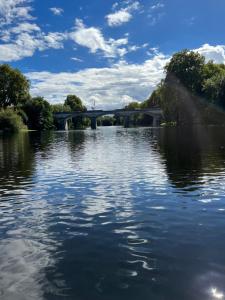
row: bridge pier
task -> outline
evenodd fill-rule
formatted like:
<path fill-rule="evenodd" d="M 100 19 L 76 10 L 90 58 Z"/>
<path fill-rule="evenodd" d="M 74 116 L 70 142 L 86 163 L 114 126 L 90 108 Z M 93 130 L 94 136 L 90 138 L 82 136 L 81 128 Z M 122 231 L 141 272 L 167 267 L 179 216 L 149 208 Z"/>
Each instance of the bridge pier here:
<path fill-rule="evenodd" d="M 130 126 L 130 116 L 125 116 L 124 121 L 124 126 L 125 128 L 129 128 Z"/>
<path fill-rule="evenodd" d="M 156 116 L 153 116 L 153 122 L 152 126 L 154 127 L 158 127 L 160 124 L 160 117 Z"/>
<path fill-rule="evenodd" d="M 67 119 L 58 119 L 58 129 L 61 130 L 68 131 L 69 130 L 68 121 Z"/>
<path fill-rule="evenodd" d="M 95 117 L 91 117 L 91 128 L 92 130 L 96 130 L 97 128 L 97 118 Z"/>

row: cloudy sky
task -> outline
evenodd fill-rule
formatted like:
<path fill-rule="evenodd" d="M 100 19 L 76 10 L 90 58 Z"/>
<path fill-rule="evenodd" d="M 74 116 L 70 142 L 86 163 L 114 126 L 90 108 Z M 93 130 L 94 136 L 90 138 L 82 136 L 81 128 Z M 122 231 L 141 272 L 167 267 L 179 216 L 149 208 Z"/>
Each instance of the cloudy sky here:
<path fill-rule="evenodd" d="M 163 69 L 173 53 L 185 48 L 196 50 L 205 55 L 207 59 L 213 59 L 217 62 L 225 62 L 225 37 L 224 33 L 225 23 L 225 0 L 141 0 L 137 1 L 133 0 L 116 1 L 112 0 L 9 0 L 0 0 L 0 63 L 7 63 L 20 69 L 31 80 L 31 92 L 33 96 L 39 95 L 54 103 L 63 102 L 67 94 L 76 94 L 82 98 L 87 106 L 91 107 L 95 101 L 96 109 L 119 108 L 131 101 L 143 101 L 149 96 L 164 75 Z"/>

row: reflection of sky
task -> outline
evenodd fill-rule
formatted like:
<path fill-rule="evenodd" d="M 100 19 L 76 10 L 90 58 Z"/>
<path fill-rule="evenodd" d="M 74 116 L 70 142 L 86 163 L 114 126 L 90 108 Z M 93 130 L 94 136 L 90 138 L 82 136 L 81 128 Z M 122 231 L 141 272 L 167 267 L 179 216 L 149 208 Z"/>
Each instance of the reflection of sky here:
<path fill-rule="evenodd" d="M 20 189 L 14 191 L 14 196 L 10 195 L 10 201 L 2 202 L 0 206 L 3 218 L 1 218 L 1 229 L 4 233 L 5 239 L 2 238 L 0 244 L 0 292 L 2 300 L 16 299 L 18 300 L 39 299 L 43 299 L 44 292 L 43 287 L 48 286 L 48 282 L 45 276 L 44 268 L 54 265 L 51 255 L 55 248 L 57 241 L 53 241 L 47 232 L 46 217 L 49 213 L 48 206 L 45 201 L 41 200 L 41 195 L 35 195 L 30 191 Z M 6 195 L 5 200 L 8 199 Z"/>
<path fill-rule="evenodd" d="M 48 205 L 52 205 L 52 211 L 56 210 L 56 202 L 60 208 L 59 224 L 70 226 L 71 222 L 80 222 L 79 226 L 81 230 L 73 230 L 73 232 L 67 232 L 68 235 L 73 236 L 80 234 L 84 235 L 88 233 L 87 228 L 95 227 L 96 222 L 104 226 L 112 226 L 112 230 L 117 236 L 126 237 L 124 241 L 120 246 L 128 253 L 127 262 L 128 267 L 121 271 L 123 275 L 126 274 L 130 277 L 139 275 L 135 269 L 139 266 L 146 270 L 152 270 L 155 266 L 155 260 L 150 258 L 144 254 L 142 248 L 150 242 L 141 236 L 139 225 L 132 225 L 132 220 L 136 220 L 137 209 L 142 210 L 142 201 L 144 188 L 146 197 L 158 194 L 161 197 L 166 194 L 167 177 L 165 173 L 165 168 L 158 153 L 154 151 L 150 141 L 136 137 L 133 142 L 133 134 L 126 133 L 119 129 L 116 135 L 113 127 L 112 133 L 105 136 L 103 131 L 95 132 L 87 131 L 83 146 L 74 149 L 73 141 L 68 140 L 65 144 L 57 143 L 43 160 L 42 158 L 37 165 L 36 174 L 37 182 L 35 186 L 36 193 L 42 197 L 48 198 Z M 78 209 L 83 216 L 76 220 L 75 209 Z M 62 208 L 62 203 L 65 203 L 66 208 Z M 70 205 L 66 205 L 69 200 Z"/>
<path fill-rule="evenodd" d="M 120 208 L 126 206 L 126 212 L 132 211 L 133 194 L 141 196 L 145 187 L 154 193 L 165 194 L 167 182 L 167 177 L 165 173 L 165 168 L 158 153 L 154 151 L 150 141 L 146 141 L 132 134 L 126 133 L 122 130 L 118 128 L 116 135 L 113 127 L 111 134 L 104 135 L 104 131 L 92 132 L 87 130 L 83 146 L 73 152 L 70 149 L 74 150 L 69 139 L 65 144 L 58 143 L 46 159 L 42 160 L 38 165 L 37 172 L 37 178 L 44 178 L 44 182 L 51 183 L 52 186 L 58 185 L 58 189 L 62 188 L 64 192 L 73 190 L 75 195 L 85 191 L 85 195 L 82 200 L 87 213 L 98 213 L 105 210 L 113 205 L 115 209 L 115 214 L 122 214 L 126 213 Z"/>

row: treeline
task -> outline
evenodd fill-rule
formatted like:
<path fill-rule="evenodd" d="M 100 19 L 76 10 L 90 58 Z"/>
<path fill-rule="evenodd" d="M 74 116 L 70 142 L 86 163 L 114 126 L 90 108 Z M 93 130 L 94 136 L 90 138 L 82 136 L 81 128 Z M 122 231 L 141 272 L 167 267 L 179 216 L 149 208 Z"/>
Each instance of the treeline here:
<path fill-rule="evenodd" d="M 0 130 L 17 131 L 23 128 L 27 128 L 31 130 L 49 130 L 57 128 L 53 115 L 56 112 L 85 111 L 87 110 L 80 98 L 75 95 L 68 95 L 63 104 L 58 104 L 52 105 L 42 97 L 36 97 L 32 98 L 29 91 L 30 87 L 29 81 L 27 79 L 19 70 L 11 68 L 8 64 L 0 65 Z M 78 119 L 71 121 L 69 125 L 71 129 L 74 128 L 83 128 L 90 125 L 88 119 Z"/>
<path fill-rule="evenodd" d="M 225 64 L 217 64 L 212 61 L 206 62 L 205 57 L 193 51 L 184 50 L 175 54 L 165 68 L 166 77 L 161 82 L 148 100 L 143 103 L 143 105 L 157 105 L 161 107 L 164 114 L 164 118 L 167 123 L 181 124 L 191 124 L 195 123 L 206 124 L 225 124 L 225 116 L 224 112 L 225 108 Z"/>

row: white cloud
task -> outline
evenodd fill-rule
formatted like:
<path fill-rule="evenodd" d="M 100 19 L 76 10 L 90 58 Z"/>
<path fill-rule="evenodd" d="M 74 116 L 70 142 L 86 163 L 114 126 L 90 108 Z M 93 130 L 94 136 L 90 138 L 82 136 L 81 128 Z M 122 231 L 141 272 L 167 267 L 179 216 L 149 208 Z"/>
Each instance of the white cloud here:
<path fill-rule="evenodd" d="M 116 40 L 111 38 L 105 39 L 100 29 L 93 27 L 87 27 L 84 25 L 82 20 L 76 19 L 76 26 L 73 31 L 69 33 L 51 32 L 47 33 L 43 32 L 39 26 L 32 22 L 24 22 L 6 27 L 8 28 L 1 31 L 0 39 L 5 43 L 0 44 L 0 62 L 16 61 L 26 57 L 32 56 L 36 50 L 43 51 L 50 48 L 55 49 L 63 48 L 64 41 L 70 39 L 74 41 L 78 45 L 88 48 L 91 53 L 103 53 L 103 57 L 112 58 L 122 57 L 129 52 L 139 49 L 142 46 L 128 46 L 128 37 L 124 37 Z"/>
<path fill-rule="evenodd" d="M 150 6 L 149 10 L 148 17 L 150 20 L 150 25 L 153 26 L 157 24 L 165 14 L 165 13 L 166 12 L 162 11 L 165 6 L 166 5 L 160 2 L 159 2 L 154 5 Z"/>
<path fill-rule="evenodd" d="M 128 44 L 128 39 L 126 38 L 122 38 L 117 40 L 113 39 L 106 40 L 103 35 L 100 29 L 93 27 L 86 27 L 81 19 L 76 19 L 76 26 L 74 31 L 69 34 L 70 38 L 75 42 L 80 45 L 89 49 L 91 53 L 95 53 L 98 51 L 102 51 L 105 57 L 111 57 L 122 56 L 127 53 L 127 49 L 123 47 Z"/>
<path fill-rule="evenodd" d="M 153 90 L 157 84 L 164 76 L 163 69 L 169 58 L 161 54 L 159 54 L 141 64 L 128 64 L 124 62 L 119 63 L 107 68 L 91 68 L 72 73 L 68 72 L 57 73 L 43 72 L 34 72 L 26 74 L 32 83 L 31 92 L 33 96 L 40 95 L 46 97 L 51 103 L 62 102 L 65 98 L 67 94 L 76 94 L 84 100 L 86 105 L 90 108 L 95 99 L 97 109 L 106 109 L 123 107 L 129 101 L 139 100 L 138 101 L 146 99 Z"/>
<path fill-rule="evenodd" d="M 63 41 L 67 38 L 67 34 L 56 32 L 50 32 L 46 33 L 42 31 L 38 25 L 33 22 L 34 18 L 29 14 L 32 10 L 31 4 L 32 0 L 0 0 L 0 40 L 3 42 L 0 46 L 0 63 L 3 62 L 17 61 L 25 57 L 32 57 L 36 50 L 43 51 L 50 48 L 54 49 L 58 49 L 63 48 Z"/>
<path fill-rule="evenodd" d="M 132 18 L 132 12 L 139 9 L 140 5 L 141 4 L 137 1 L 136 1 L 131 4 L 128 5 L 128 6 L 106 16 L 107 22 L 109 26 L 114 27 L 119 26 L 130 21 Z M 113 8 L 116 8 L 118 5 L 118 3 L 114 3 Z"/>
<path fill-rule="evenodd" d="M 20 20 L 29 20 L 33 19 L 33 18 L 30 13 L 32 11 L 32 7 L 30 6 L 31 0 L 0 0 L 0 27 L 1 27 L 7 24 L 11 24 L 13 22 Z"/>
<path fill-rule="evenodd" d="M 158 9 L 163 8 L 166 6 L 164 4 L 159 2 L 159 3 L 156 4 L 150 7 L 151 10 L 155 10 Z"/>
<path fill-rule="evenodd" d="M 132 14 L 129 12 L 123 9 L 120 9 L 122 10 L 116 12 L 112 14 L 110 14 L 106 16 L 107 20 L 109 26 L 113 27 L 114 26 L 119 26 L 124 23 L 129 22 L 132 17 Z"/>
<path fill-rule="evenodd" d="M 204 44 L 204 45 L 197 49 L 194 50 L 205 56 L 207 61 L 209 60 L 213 60 L 216 63 L 225 63 L 225 45 L 220 45 L 212 46 L 208 44 Z"/>
<path fill-rule="evenodd" d="M 60 14 L 61 16 L 64 11 L 62 8 L 57 7 L 53 7 L 51 8 L 50 9 L 50 10 L 53 14 L 59 16 Z"/>
<path fill-rule="evenodd" d="M 112 7 L 113 11 L 114 10 L 119 6 L 119 3 L 117 2 L 115 2 Z"/>
<path fill-rule="evenodd" d="M 146 54 L 149 56 L 153 56 L 159 54 L 160 52 L 158 47 L 153 47 L 149 48 L 149 49 Z"/>
<path fill-rule="evenodd" d="M 28 32 L 27 33 L 39 32 L 41 31 L 40 27 L 37 24 L 26 22 L 23 23 L 19 23 L 17 26 L 6 29 L 1 31 L 0 34 L 0 40 L 4 41 L 5 42 L 10 42 L 11 40 L 15 40 L 14 36 L 12 39 L 12 35 L 20 35 L 22 33 Z"/>
<path fill-rule="evenodd" d="M 40 27 L 37 24 L 25 22 L 26 23 L 21 23 L 17 26 L 11 29 L 11 32 L 16 34 L 20 34 L 22 32 L 27 32 L 40 31 Z"/>
<path fill-rule="evenodd" d="M 55 32 L 45 32 L 34 22 L 34 18 L 29 14 L 32 10 L 31 4 L 33 0 L 0 0 L 0 20 L 2 21 L 0 25 L 0 39 L 2 42 L 0 45 L 0 62 L 5 62 L 16 61 L 26 57 L 32 57 L 36 50 L 43 51 L 50 48 L 55 49 L 63 48 L 64 41 L 71 39 L 78 45 L 88 48 L 91 53 L 102 53 L 104 57 L 111 58 L 116 58 L 125 56 L 129 52 L 138 50 L 142 46 L 128 45 L 128 36 L 119 39 L 105 38 L 99 28 L 93 27 L 86 27 L 82 20 L 76 19 L 76 25 L 74 29 L 65 33 Z M 139 2 L 136 1 L 126 7 L 129 11 L 139 8 Z M 54 7 L 50 10 L 56 14 L 62 13 L 62 9 Z"/>
<path fill-rule="evenodd" d="M 20 33 L 15 40 L 15 41 L 0 45 L 0 62 L 4 62 L 15 61 L 19 60 L 25 57 L 29 57 L 33 56 L 33 55 L 36 50 L 43 51 L 50 48 L 59 49 L 63 47 L 63 41 L 65 37 L 64 34 L 55 32 L 46 34 L 39 32 L 35 35 L 33 33 L 25 32 L 20 31 Z"/>
<path fill-rule="evenodd" d="M 137 45 L 133 45 L 128 47 L 130 53 L 131 52 L 137 51 L 137 50 L 146 48 L 148 45 L 148 43 L 145 43 L 139 46 Z"/>
<path fill-rule="evenodd" d="M 39 49 L 42 50 L 49 49 L 47 48 L 59 49 L 65 47 L 63 46 L 63 42 L 67 37 L 67 35 L 63 33 L 55 32 L 49 32 L 49 33 L 44 35 L 43 33 L 42 37 L 41 42 L 43 46 L 40 46 Z"/>
<path fill-rule="evenodd" d="M 78 62 L 83 62 L 83 60 L 76 57 L 73 57 L 70 59 Z"/>

